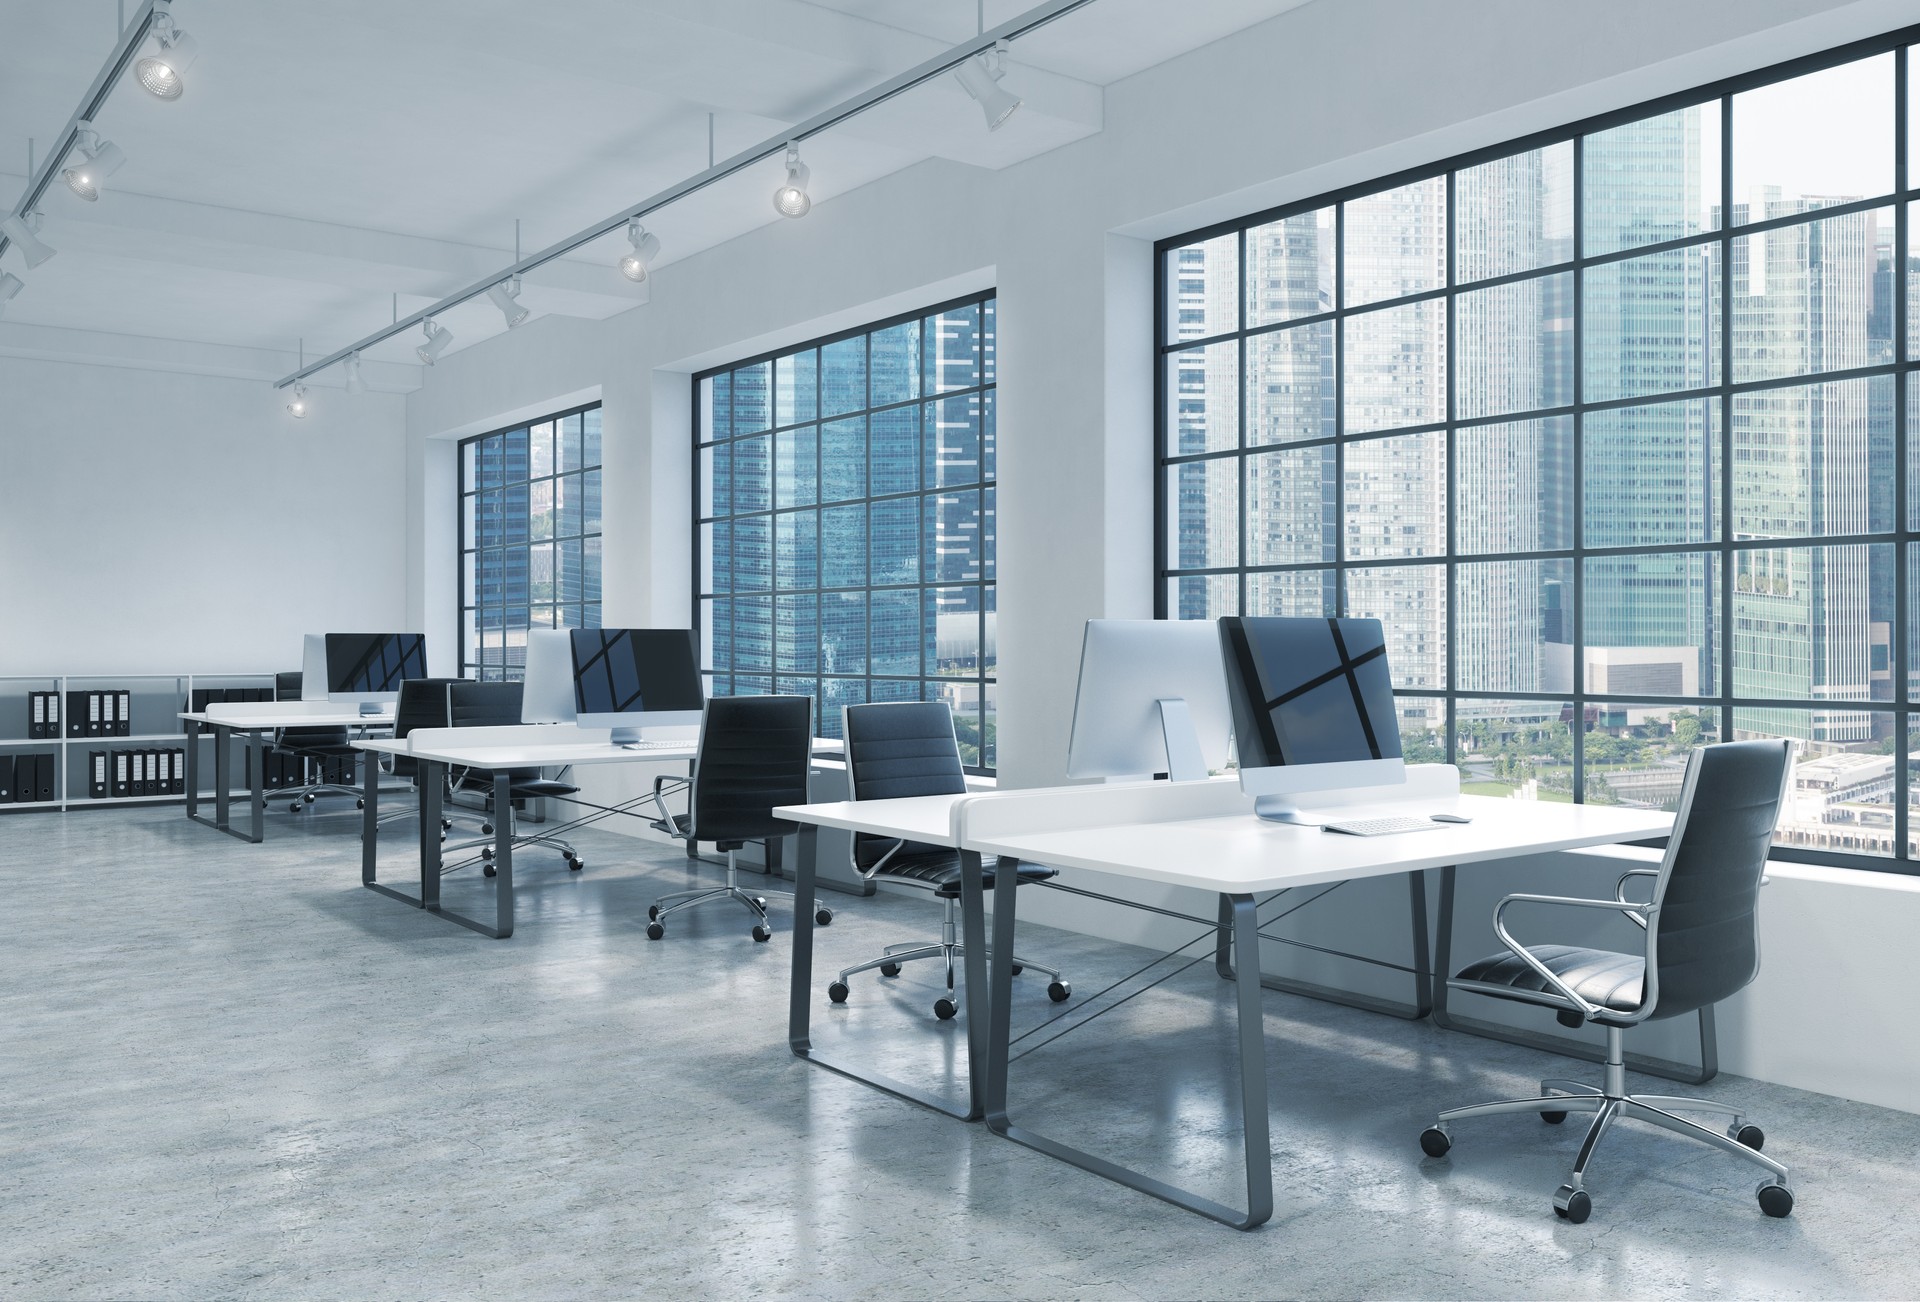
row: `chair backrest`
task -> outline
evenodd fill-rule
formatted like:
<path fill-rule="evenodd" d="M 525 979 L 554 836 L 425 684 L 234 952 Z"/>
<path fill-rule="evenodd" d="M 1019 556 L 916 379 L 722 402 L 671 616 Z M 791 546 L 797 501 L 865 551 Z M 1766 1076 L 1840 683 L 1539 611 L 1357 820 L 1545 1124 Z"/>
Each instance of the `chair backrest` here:
<path fill-rule="evenodd" d="M 440 678 L 406 680 L 402 682 L 396 706 L 393 734 L 396 739 L 404 739 L 412 730 L 426 728 L 441 728 L 449 726 L 448 690 L 453 680 Z M 419 768 L 410 756 L 396 755 L 392 761 L 392 772 L 398 777 L 415 777 Z"/>
<path fill-rule="evenodd" d="M 300 670 L 289 672 L 276 672 L 275 677 L 275 702 L 296 701 L 302 699 L 303 675 Z"/>
<path fill-rule="evenodd" d="M 448 693 L 449 727 L 511 726 L 521 724 L 524 684 L 517 682 L 478 682 L 461 679 L 450 682 Z"/>
<path fill-rule="evenodd" d="M 1722 1000 L 1751 982 L 1759 967 L 1757 904 L 1761 880 L 1791 768 L 1791 743 L 1784 740 L 1757 740 L 1708 746 L 1695 751 L 1689 759 L 1681 806 L 1653 898 L 1662 906 L 1655 920 L 1656 1018 L 1676 1016 Z"/>
<path fill-rule="evenodd" d="M 336 726 L 332 727 L 292 727 L 280 729 L 276 739 L 283 745 L 295 748 L 329 746 L 339 747 L 349 744 L 348 728 Z M 303 674 L 299 671 L 275 673 L 275 702 L 301 701 Z"/>
<path fill-rule="evenodd" d="M 844 737 L 849 789 L 853 800 L 956 794 L 967 790 L 950 708 L 944 701 L 877 703 L 847 706 L 844 712 Z M 864 870 L 899 844 L 894 839 L 859 833 L 852 838 L 854 863 Z M 898 849 L 901 854 L 932 852 L 940 847 L 907 842 Z"/>
<path fill-rule="evenodd" d="M 726 843 L 791 834 L 797 825 L 772 816 L 776 806 L 807 803 L 812 739 L 812 698 L 803 696 L 712 697 L 704 709 L 690 804 L 693 840 Z"/>

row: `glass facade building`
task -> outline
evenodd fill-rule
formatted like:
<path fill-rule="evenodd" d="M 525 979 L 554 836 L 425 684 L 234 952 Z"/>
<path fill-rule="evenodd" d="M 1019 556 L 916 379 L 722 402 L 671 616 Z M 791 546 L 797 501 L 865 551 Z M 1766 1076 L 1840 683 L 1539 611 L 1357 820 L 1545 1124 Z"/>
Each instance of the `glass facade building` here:
<path fill-rule="evenodd" d="M 704 373 L 696 378 L 696 580 L 703 651 L 712 694 L 803 694 L 815 697 L 817 731 L 837 737 L 844 705 L 869 701 L 943 699 L 952 705 L 963 759 L 970 769 L 991 772 L 995 762 L 996 637 L 995 632 L 995 299 L 990 292 Z"/>
<path fill-rule="evenodd" d="M 1910 829 L 1912 703 L 1920 698 L 1913 616 L 1920 503 L 1908 499 L 1908 407 L 1920 274 L 1909 253 L 1909 51 L 1888 37 L 1161 242 L 1158 248 L 1159 598 L 1167 618 L 1233 614 L 1375 615 L 1385 622 L 1409 758 L 1456 761 L 1470 790 L 1532 798 L 1674 806 L 1688 748 L 1715 739 L 1783 735 L 1798 743 L 1794 779 L 1780 837 L 1784 853 L 1821 862 L 1904 868 L 1920 856 Z"/>
<path fill-rule="evenodd" d="M 601 408 L 598 404 L 463 440 L 459 447 L 461 526 L 461 675 L 488 681 L 518 680 L 524 673 L 528 629 L 601 626 Z"/>

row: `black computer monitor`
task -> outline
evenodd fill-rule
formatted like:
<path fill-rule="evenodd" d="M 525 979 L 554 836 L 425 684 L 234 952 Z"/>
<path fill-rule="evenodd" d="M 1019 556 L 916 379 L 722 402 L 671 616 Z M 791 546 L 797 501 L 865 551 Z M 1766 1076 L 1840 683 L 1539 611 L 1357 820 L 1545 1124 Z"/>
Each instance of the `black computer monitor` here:
<path fill-rule="evenodd" d="M 1258 813 L 1284 821 L 1302 821 L 1289 797 L 1307 793 L 1405 782 L 1405 773 L 1383 628 L 1379 620 L 1362 618 L 1226 617 L 1218 621 L 1229 695 L 1234 717 L 1242 790 L 1255 796 Z"/>
<path fill-rule="evenodd" d="M 378 713 L 381 704 L 397 701 L 402 681 L 428 677 L 424 636 L 418 633 L 328 634 L 324 640 L 327 698 L 331 702 L 359 702 L 363 714 Z"/>
<path fill-rule="evenodd" d="M 579 726 L 612 728 L 614 743 L 628 745 L 639 742 L 639 727 L 699 725 L 706 700 L 698 663 L 696 634 L 690 629 L 577 629 L 571 631 L 576 705 Z"/>

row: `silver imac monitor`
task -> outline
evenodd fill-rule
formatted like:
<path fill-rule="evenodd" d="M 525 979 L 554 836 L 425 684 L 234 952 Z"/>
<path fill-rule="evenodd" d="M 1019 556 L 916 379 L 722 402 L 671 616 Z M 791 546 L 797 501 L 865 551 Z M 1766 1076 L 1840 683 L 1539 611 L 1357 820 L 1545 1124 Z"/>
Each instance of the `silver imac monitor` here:
<path fill-rule="evenodd" d="M 1203 779 L 1226 762 L 1232 721 L 1218 633 L 1211 622 L 1193 620 L 1087 620 L 1067 760 L 1067 775 L 1074 778 L 1167 775 L 1175 781 Z"/>
<path fill-rule="evenodd" d="M 324 637 L 325 651 L 327 700 L 338 703 L 357 702 L 363 715 L 380 714 L 382 704 L 397 702 L 402 681 L 428 677 L 424 636 L 417 633 L 388 633 L 354 634 L 328 633 Z"/>
<path fill-rule="evenodd" d="M 325 634 L 306 634 L 303 641 L 301 700 L 306 701 L 324 701 L 328 700 Z"/>
<path fill-rule="evenodd" d="M 696 634 L 692 629 L 579 629 L 570 632 L 576 710 L 580 727 L 610 727 L 615 745 L 638 746 L 640 728 L 699 725 L 706 700 L 698 664 Z"/>
<path fill-rule="evenodd" d="M 526 652 L 522 717 L 523 723 L 573 723 L 577 716 L 570 632 L 566 630 L 534 629 L 529 631 Z"/>
<path fill-rule="evenodd" d="M 1315 792 L 1403 783 L 1405 772 L 1382 624 L 1373 618 L 1227 617 L 1218 621 L 1238 748 L 1241 790 L 1256 797 L 1256 811 L 1264 818 L 1305 823 L 1291 797 Z"/>

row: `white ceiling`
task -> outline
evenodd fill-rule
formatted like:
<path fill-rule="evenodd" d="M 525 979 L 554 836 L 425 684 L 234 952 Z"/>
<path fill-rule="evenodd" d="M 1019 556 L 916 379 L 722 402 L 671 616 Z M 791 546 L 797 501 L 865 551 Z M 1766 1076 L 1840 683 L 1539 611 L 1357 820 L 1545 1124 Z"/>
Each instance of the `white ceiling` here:
<path fill-rule="evenodd" d="M 63 340 L 131 337 L 289 352 L 304 337 L 309 358 L 344 346 L 388 321 L 394 293 L 405 314 L 509 263 L 518 219 L 525 250 L 533 251 L 705 168 L 709 112 L 721 159 L 974 35 L 975 0 L 376 0 L 302 4 L 253 0 L 175 0 L 175 18 L 201 45 L 181 100 L 164 104 L 125 84 L 112 94 L 97 125 L 128 157 L 97 204 L 82 204 L 57 183 L 43 201 L 43 239 L 62 253 L 31 273 L 12 252 L 0 264 L 29 282 L 0 321 L 0 352 L 60 355 Z M 951 78 L 942 78 L 807 143 L 816 202 L 934 156 L 997 169 L 1101 130 L 1103 86 L 1306 2 L 1302 0 L 1100 0 L 1015 44 L 1006 83 L 1026 105 L 994 134 Z M 0 0 L 0 214 L 25 188 L 28 138 L 45 146 L 60 131 L 115 42 L 116 0 Z M 660 212 L 647 225 L 663 240 L 662 264 L 777 220 L 768 198 L 781 173 L 773 161 Z M 625 241 L 615 234 L 529 276 L 522 298 L 538 312 L 597 318 L 634 308 L 647 297 L 610 270 Z M 502 331 L 502 320 L 482 299 L 447 317 L 460 347 Z M 1022 13 L 1033 0 L 986 0 L 989 27 Z M 376 387 L 412 387 L 399 365 L 369 370 Z M 412 358 L 398 341 L 375 354 L 397 364 Z"/>

